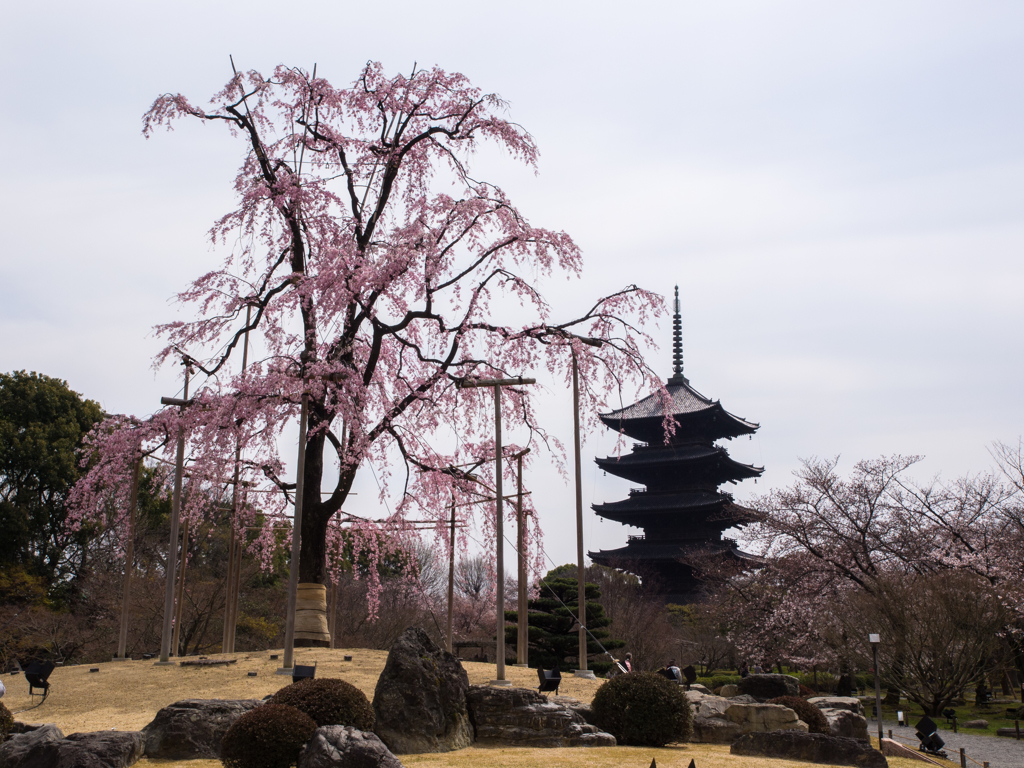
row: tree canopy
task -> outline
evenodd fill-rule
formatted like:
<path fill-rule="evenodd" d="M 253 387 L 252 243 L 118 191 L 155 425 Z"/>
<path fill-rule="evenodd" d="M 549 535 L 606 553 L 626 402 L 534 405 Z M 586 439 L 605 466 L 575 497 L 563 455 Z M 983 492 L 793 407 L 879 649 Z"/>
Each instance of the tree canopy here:
<path fill-rule="evenodd" d="M 76 545 L 77 537 L 65 530 L 67 497 L 79 476 L 77 452 L 84 437 L 103 416 L 99 405 L 71 390 L 65 381 L 34 372 L 17 371 L 0 375 L 0 568 L 4 573 L 3 600 L 15 603 L 23 593 L 27 598 L 33 591 L 29 586 L 33 578 L 40 580 L 40 586 L 54 598 L 67 588 L 81 564 L 81 547 Z"/>
<path fill-rule="evenodd" d="M 286 515 L 297 485 L 287 478 L 278 440 L 284 428 L 298 417 L 303 392 L 309 395 L 299 577 L 302 582 L 325 582 L 337 516 L 359 532 L 379 524 L 342 513 L 358 469 L 372 461 L 383 484 L 399 498 L 391 529 L 413 508 L 442 522 L 452 499 L 479 501 L 478 485 L 459 466 L 493 455 L 492 392 L 460 387 L 470 379 L 515 377 L 545 370 L 568 383 L 573 357 L 578 362 L 585 419 L 593 421 L 596 406 L 621 403 L 624 388 L 661 385 L 642 358 L 643 323 L 664 311 L 661 297 L 632 286 L 595 300 L 577 314 L 563 318 L 544 297 L 543 282 L 554 276 L 577 277 L 583 268 L 580 250 L 567 233 L 534 226 L 497 185 L 475 178 L 470 162 L 478 145 L 488 142 L 519 162 L 535 168 L 539 152 L 530 133 L 505 117 L 507 103 L 472 86 L 464 76 L 433 68 L 388 77 L 379 64 L 369 63 L 349 87 L 336 87 L 314 71 L 279 66 L 269 77 L 255 71 L 235 73 L 206 109 L 175 93 L 158 97 L 143 119 L 146 137 L 181 120 L 224 125 L 238 141 L 244 159 L 234 182 L 238 206 L 218 219 L 209 234 L 222 259 L 177 296 L 192 318 L 157 328 L 166 343 L 157 363 L 181 359 L 200 377 L 192 407 L 163 409 L 152 417 L 109 422 L 91 438 L 95 466 L 75 497 L 78 520 L 97 516 L 100 498 L 119 485 L 139 448 L 170 455 L 179 426 L 186 432 L 191 483 L 228 484 L 238 449 L 248 496 L 271 516 Z M 538 421 L 528 387 L 502 388 L 506 427 L 559 457 L 560 448 Z M 235 526 L 252 525 L 252 514 L 240 502 Z M 253 349 L 245 371 L 240 360 L 248 338 Z M 371 551 L 379 538 L 362 538 Z M 475 508 L 459 504 L 460 517 Z"/>

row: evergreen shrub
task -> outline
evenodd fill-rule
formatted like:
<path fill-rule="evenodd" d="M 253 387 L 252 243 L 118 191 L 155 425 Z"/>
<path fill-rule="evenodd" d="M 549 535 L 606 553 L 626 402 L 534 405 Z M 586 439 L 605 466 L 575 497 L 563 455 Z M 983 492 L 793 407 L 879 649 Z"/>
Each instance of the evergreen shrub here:
<path fill-rule="evenodd" d="M 657 674 L 649 672 L 639 672 L 615 677 L 602 685 L 593 698 L 592 708 L 595 725 L 614 736 L 621 745 L 660 747 L 672 742 L 686 741 L 690 736 L 692 728 L 692 712 L 682 687 Z"/>
<path fill-rule="evenodd" d="M 289 768 L 297 763 L 301 750 L 317 729 L 316 723 L 306 714 L 293 707 L 267 702 L 241 715 L 229 728 L 221 742 L 221 762 L 228 768 Z"/>
<path fill-rule="evenodd" d="M 6 740 L 12 729 L 13 729 L 14 719 L 12 714 L 3 703 L 0 703 L 0 743 Z"/>
<path fill-rule="evenodd" d="M 827 719 L 820 709 L 803 698 L 792 696 L 784 696 L 771 699 L 766 703 L 780 705 L 790 708 L 797 714 L 798 718 L 807 724 L 810 732 L 830 735 L 831 731 Z"/>
<path fill-rule="evenodd" d="M 272 698 L 270 702 L 294 707 L 314 720 L 317 726 L 336 725 L 350 726 L 365 731 L 373 730 L 375 722 L 375 714 L 369 701 L 362 691 L 344 680 L 329 678 L 307 678 L 280 689 Z"/>

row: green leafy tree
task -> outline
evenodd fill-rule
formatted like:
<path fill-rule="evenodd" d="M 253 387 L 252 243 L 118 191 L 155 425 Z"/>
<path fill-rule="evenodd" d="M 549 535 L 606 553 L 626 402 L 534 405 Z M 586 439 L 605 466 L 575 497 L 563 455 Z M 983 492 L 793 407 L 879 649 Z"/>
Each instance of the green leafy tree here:
<path fill-rule="evenodd" d="M 578 580 L 567 574 L 576 572 L 576 566 L 564 565 L 551 571 L 543 578 L 538 598 L 530 601 L 528 617 L 531 667 L 573 669 L 578 663 Z M 624 641 L 610 639 L 607 628 L 611 622 L 600 602 L 601 593 L 597 584 L 587 583 L 585 587 L 585 603 L 588 634 L 587 648 L 589 668 L 600 674 L 607 672 L 612 663 L 603 653 L 624 646 Z M 515 626 L 506 628 L 506 642 L 514 644 L 517 640 Z M 506 611 L 506 621 L 517 621 L 516 611 Z"/>
<path fill-rule="evenodd" d="M 102 417 L 100 406 L 72 391 L 64 381 L 33 372 L 18 371 L 0 375 L 0 568 L 9 575 L 21 571 L 23 584 L 41 579 L 52 600 L 65 601 L 72 582 L 83 565 L 83 542 L 88 532 L 71 533 L 65 530 L 67 496 L 79 475 L 76 453 L 84 436 Z M 5 600 L 19 601 L 19 592 L 5 592 Z"/>

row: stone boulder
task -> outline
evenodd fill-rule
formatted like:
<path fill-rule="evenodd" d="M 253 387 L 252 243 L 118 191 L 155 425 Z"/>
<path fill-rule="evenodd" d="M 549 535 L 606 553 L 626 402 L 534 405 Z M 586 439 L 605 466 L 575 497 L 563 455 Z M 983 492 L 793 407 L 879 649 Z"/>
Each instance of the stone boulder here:
<path fill-rule="evenodd" d="M 698 692 L 702 693 L 706 695 L 713 695 L 711 690 L 710 690 L 705 686 L 699 683 L 695 683 L 689 686 L 689 690 Z"/>
<path fill-rule="evenodd" d="M 989 726 L 989 721 L 982 719 L 975 720 L 971 720 L 963 722 L 961 727 L 967 728 L 982 729 L 987 729 Z"/>
<path fill-rule="evenodd" d="M 334 725 L 319 728 L 303 749 L 298 762 L 298 768 L 403 768 L 402 763 L 394 756 L 374 733 L 361 731 L 353 727 Z"/>
<path fill-rule="evenodd" d="M 64 740 L 64 733 L 54 724 L 46 724 L 13 736 L 0 746 L 0 765 L 4 768 L 31 768 L 38 763 L 32 760 L 49 744 Z"/>
<path fill-rule="evenodd" d="M 127 768 L 139 760 L 143 753 L 143 740 L 141 732 L 106 731 L 87 733 L 78 733 L 62 738 L 60 730 L 54 725 L 50 724 L 30 732 L 16 736 L 0 747 L 0 765 L 4 768 Z"/>
<path fill-rule="evenodd" d="M 729 698 L 739 694 L 739 687 L 734 684 L 727 684 L 720 687 L 718 695 L 722 697 Z"/>
<path fill-rule="evenodd" d="M 770 733 L 747 733 L 735 741 L 730 748 L 731 754 L 794 760 L 838 766 L 854 766 L 858 768 L 888 768 L 888 764 L 882 753 L 857 740 L 817 734 L 785 731 Z"/>
<path fill-rule="evenodd" d="M 689 697 L 694 714 L 692 741 L 704 743 L 730 743 L 745 733 L 785 730 L 807 732 L 808 725 L 800 720 L 793 710 L 780 705 L 741 702 L 721 697 L 703 696 L 695 700 Z"/>
<path fill-rule="evenodd" d="M 821 711 L 825 716 L 830 727 L 831 735 L 846 738 L 852 738 L 862 741 L 869 741 L 867 726 L 867 719 L 861 715 L 847 709 L 840 709 L 822 708 Z"/>
<path fill-rule="evenodd" d="M 813 704 L 821 709 L 845 709 L 860 715 L 865 715 L 863 703 L 860 699 L 853 697 L 827 696 L 817 696 L 808 699 L 809 703 Z"/>
<path fill-rule="evenodd" d="M 188 699 L 179 701 L 161 709 L 150 723 L 143 728 L 146 757 L 151 758 L 177 760 L 199 758 L 219 758 L 221 741 L 229 728 L 240 716 L 262 703 L 257 699 L 223 700 Z"/>
<path fill-rule="evenodd" d="M 566 707 L 581 717 L 585 723 L 593 724 L 593 711 L 591 705 L 580 702 L 579 700 L 568 696 L 549 696 L 547 701 Z"/>
<path fill-rule="evenodd" d="M 477 742 L 520 747 L 555 747 L 616 746 L 616 741 L 613 736 L 588 723 L 568 706 L 548 700 L 545 696 L 531 689 L 498 687 L 476 685 L 470 687 L 467 697 L 470 718 L 475 728 Z"/>
<path fill-rule="evenodd" d="M 764 701 L 783 696 L 799 696 L 799 682 L 797 678 L 789 675 L 773 674 L 754 674 L 741 679 L 738 685 L 738 693 L 752 696 L 759 701 Z"/>
<path fill-rule="evenodd" d="M 423 630 L 415 627 L 406 630 L 393 644 L 375 690 L 373 704 L 376 720 L 374 731 L 394 754 L 444 752 L 465 748 L 473 742 L 473 731 L 466 705 L 466 696 L 469 686 L 467 673 L 455 656 L 437 647 Z"/>

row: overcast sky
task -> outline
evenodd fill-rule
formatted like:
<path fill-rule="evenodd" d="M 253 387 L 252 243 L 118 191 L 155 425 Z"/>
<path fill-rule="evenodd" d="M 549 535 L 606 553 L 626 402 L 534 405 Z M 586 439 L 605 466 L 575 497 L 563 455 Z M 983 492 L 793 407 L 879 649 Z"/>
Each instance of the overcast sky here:
<path fill-rule="evenodd" d="M 0 30 L 0 137 L 7 148 L 0 177 L 0 372 L 27 368 L 57 377 L 112 412 L 152 413 L 161 395 L 178 390 L 177 370 L 152 371 L 153 325 L 175 318 L 171 296 L 214 263 L 206 229 L 230 207 L 240 148 L 217 126 L 194 126 L 143 140 L 140 117 L 158 94 L 175 90 L 202 104 L 230 77 L 229 53 L 239 67 L 270 71 L 278 62 L 312 68 L 337 84 L 350 82 L 367 60 L 381 60 L 388 72 L 438 64 L 511 101 L 511 117 L 532 132 L 542 151 L 539 177 L 491 155 L 482 157 L 482 177 L 502 185 L 535 225 L 567 230 L 585 251 L 586 276 L 569 290 L 557 287 L 567 315 L 592 297 L 632 282 L 667 293 L 681 285 L 686 373 L 697 389 L 762 427 L 755 437 L 728 445 L 737 459 L 767 467 L 762 480 L 735 488 L 739 500 L 790 482 L 801 457 L 841 455 L 845 470 L 859 459 L 894 453 L 925 454 L 920 478 L 987 470 L 991 440 L 1015 441 L 1022 431 L 1024 236 L 1024 4 L 1017 2 L 525 2 L 516 3 L 94 2 L 7 4 Z M 526 481 L 533 490 L 554 563 L 575 559 L 572 489 L 540 467 Z M 612 436 L 594 434 L 585 442 L 585 504 L 624 498 L 629 483 L 599 475 L 591 457 L 611 450 Z M 629 529 L 586 512 L 586 549 L 621 547 Z M 570 445 L 571 414 L 563 392 L 546 390 L 548 426 Z M 373 484 L 364 474 L 350 511 L 370 511 Z M 655 358 L 670 375 L 670 324 L 663 325 Z"/>

